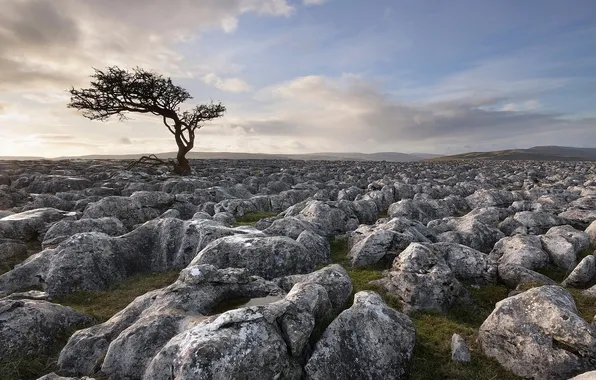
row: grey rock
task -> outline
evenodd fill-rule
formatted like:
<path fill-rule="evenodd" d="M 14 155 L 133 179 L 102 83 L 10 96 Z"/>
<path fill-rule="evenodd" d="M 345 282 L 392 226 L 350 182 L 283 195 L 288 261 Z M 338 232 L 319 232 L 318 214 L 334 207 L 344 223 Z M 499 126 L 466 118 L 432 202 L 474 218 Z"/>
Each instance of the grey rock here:
<path fill-rule="evenodd" d="M 568 241 L 565 237 L 558 235 L 542 235 L 540 238 L 543 250 L 548 254 L 551 262 L 562 269 L 571 270 L 576 266 L 577 262 L 576 250 L 572 242 Z"/>
<path fill-rule="evenodd" d="M 503 366 L 519 376 L 537 379 L 564 379 L 591 369 L 596 358 L 596 329 L 579 316 L 572 296 L 562 288 L 557 286 L 540 286 L 498 302 L 495 309 L 479 329 L 478 342 L 486 355 L 496 359 Z"/>
<path fill-rule="evenodd" d="M 75 190 L 82 190 L 88 187 L 91 187 L 92 183 L 86 178 L 73 177 L 60 175 L 36 175 L 28 185 L 26 190 L 31 193 L 53 193 L 70 191 Z"/>
<path fill-rule="evenodd" d="M 82 327 L 92 323 L 93 319 L 68 307 L 40 300 L 20 299 L 0 299 L 0 349 L 0 356 L 4 359 L 15 358 L 25 355 L 48 355 L 55 344 L 73 329 Z"/>
<path fill-rule="evenodd" d="M 467 363 L 471 362 L 471 355 L 470 350 L 464 339 L 458 334 L 454 333 L 451 340 L 451 360 L 461 363 Z"/>
<path fill-rule="evenodd" d="M 84 210 L 82 218 L 87 219 L 95 219 L 105 217 L 113 217 L 118 219 L 130 230 L 136 225 L 157 217 L 160 213 L 156 210 L 149 208 L 143 208 L 139 200 L 127 197 L 111 196 L 89 204 Z"/>
<path fill-rule="evenodd" d="M 379 295 L 373 292 L 367 291 L 355 293 L 354 302 L 350 308 L 342 312 L 327 328 L 315 347 L 312 355 L 305 366 L 306 378 L 311 380 L 336 378 L 347 379 L 401 379 L 405 377 L 406 368 L 412 356 L 415 339 L 414 324 L 407 316 L 388 307 Z"/>
<path fill-rule="evenodd" d="M 38 380 L 95 380 L 95 378 L 87 377 L 88 376 L 78 377 L 66 377 L 60 376 L 53 372 L 51 373 L 43 376 L 37 379 Z"/>
<path fill-rule="evenodd" d="M 309 201 L 299 214 L 297 217 L 314 225 L 323 236 L 331 237 L 357 228 L 358 224 L 358 218 L 353 214 L 349 214 L 332 203 L 317 201 Z"/>
<path fill-rule="evenodd" d="M 497 263 L 485 254 L 472 248 L 463 245 L 450 243 L 435 243 L 428 246 L 438 255 L 443 258 L 451 270 L 453 274 L 458 280 L 473 284 L 482 285 L 496 283 L 498 275 Z"/>
<path fill-rule="evenodd" d="M 508 288 L 513 289 L 523 284 L 533 284 L 556 285 L 555 281 L 546 276 L 521 266 L 513 264 L 498 264 L 498 274 L 499 280 L 505 284 Z"/>
<path fill-rule="evenodd" d="M 596 277 L 596 256 L 592 255 L 585 256 L 580 262 L 567 277 L 562 283 L 563 286 L 568 287 L 572 287 L 579 288 L 583 287 L 587 284 L 591 283 Z"/>
<path fill-rule="evenodd" d="M 533 270 L 548 266 L 550 259 L 547 253 L 543 251 L 540 237 L 531 235 L 517 235 L 510 237 L 506 237 L 497 242 L 489 256 L 500 264 L 512 264 L 521 266 Z"/>
<path fill-rule="evenodd" d="M 317 234 L 322 235 L 322 231 L 316 226 L 310 222 L 294 217 L 289 217 L 287 216 L 273 221 L 269 227 L 262 230 L 264 234 L 272 236 L 287 236 L 293 239 L 297 239 L 300 234 L 305 231 L 308 230 Z"/>
<path fill-rule="evenodd" d="M 443 312 L 447 310 L 458 301 L 467 300 L 468 294 L 464 287 L 455 277 L 447 263 L 430 248 L 418 243 L 412 243 L 395 260 L 391 269 L 387 276 L 377 282 L 391 294 L 403 301 L 405 312 L 421 310 L 431 310 Z"/>
<path fill-rule="evenodd" d="M 516 199 L 513 193 L 509 191 L 493 189 L 485 190 L 487 189 L 478 190 L 471 195 L 465 198 L 466 200 L 470 206 L 470 207 L 475 208 L 496 206 L 499 207 L 507 207 L 513 203 Z"/>
<path fill-rule="evenodd" d="M 354 231 L 349 234 L 349 255 L 353 266 L 364 266 L 376 264 L 382 259 L 386 260 L 392 260 L 412 242 L 430 243 L 435 240 L 434 236 L 431 231 L 419 222 L 409 220 L 403 217 L 399 217 L 391 219 L 384 223 L 379 223 L 374 226 L 361 225 Z"/>
<path fill-rule="evenodd" d="M 396 234 L 396 232 L 385 230 L 374 231 L 364 238 L 358 241 L 351 249 L 348 255 L 351 259 L 352 266 L 367 266 L 375 264 L 381 260 L 388 252 L 391 248 Z"/>
<path fill-rule="evenodd" d="M 305 230 L 300 234 L 296 240 L 297 243 L 302 244 L 306 248 L 307 252 L 314 257 L 318 257 L 316 261 L 323 263 L 329 263 L 331 260 L 331 250 L 329 240 L 323 237 L 308 230 Z"/>
<path fill-rule="evenodd" d="M 247 268 L 251 274 L 270 279 L 291 274 L 307 273 L 314 270 L 317 265 L 328 263 L 329 257 L 323 257 L 320 252 L 314 252 L 307 250 L 305 246 L 288 237 L 261 237 L 229 236 L 217 240 L 207 246 L 197 254 L 190 265 L 209 264 L 219 268 L 233 267 L 238 268 Z"/>
<path fill-rule="evenodd" d="M 7 216 L 0 220 L 0 238 L 16 239 L 26 241 L 37 239 L 43 236 L 49 227 L 54 223 L 63 219 L 76 219 L 76 213 L 72 212 L 67 212 L 51 208 L 43 208 L 23 212 Z"/>
<path fill-rule="evenodd" d="M 78 233 L 87 232 L 100 232 L 112 236 L 117 236 L 125 234 L 128 232 L 127 230 L 120 220 L 110 217 L 102 217 L 104 218 L 92 219 L 68 220 L 61 220 L 51 226 L 45 234 L 42 243 L 42 247 L 44 248 L 56 246 L 68 238 Z"/>
<path fill-rule="evenodd" d="M 79 290 L 95 291 L 104 289 L 113 281 L 125 279 L 137 273 L 158 272 L 186 267 L 200 250 L 215 240 L 225 236 L 238 235 L 245 235 L 249 232 L 238 229 L 227 228 L 212 220 L 184 221 L 177 219 L 155 219 L 127 234 L 117 237 L 111 237 L 105 234 L 96 232 L 76 234 L 60 244 L 54 249 L 47 249 L 30 257 L 12 270 L 0 276 L 0 292 L 9 293 L 28 287 L 41 285 L 52 296 L 69 294 Z"/>
<path fill-rule="evenodd" d="M 591 372 L 586 372 L 582 374 L 575 376 L 573 378 L 567 379 L 570 380 L 596 380 L 596 371 L 589 371 Z"/>
<path fill-rule="evenodd" d="M 27 245 L 21 241 L 9 239 L 0 239 L 0 262 L 5 263 L 3 262 L 11 261 L 18 257 L 22 257 L 27 255 L 28 249 Z"/>
<path fill-rule="evenodd" d="M 173 336 L 192 327 L 212 314 L 222 302 L 238 299 L 279 295 L 283 295 L 283 291 L 273 284 L 257 277 L 252 276 L 244 269 L 218 269 L 208 265 L 190 266 L 182 271 L 178 280 L 170 286 L 150 292 L 137 298 L 124 309 L 105 322 L 77 332 L 72 336 L 60 354 L 58 363 L 62 372 L 73 374 L 81 373 L 90 374 L 100 369 L 106 374 L 119 378 L 140 378 L 149 361 Z"/>
<path fill-rule="evenodd" d="M 230 226 L 236 223 L 235 216 L 228 212 L 217 212 L 213 215 L 212 219 L 226 226 Z"/>
<path fill-rule="evenodd" d="M 517 220 L 512 216 L 506 218 L 496 226 L 506 235 L 511 236 L 518 234 L 528 234 L 528 228 L 521 223 L 521 222 Z"/>
<path fill-rule="evenodd" d="M 587 234 L 589 238 L 590 246 L 595 247 L 596 247 L 596 220 L 593 222 L 587 227 L 585 231 Z"/>
<path fill-rule="evenodd" d="M 173 375 L 179 380 L 200 378 L 211 379 L 222 378 L 263 378 L 297 380 L 302 378 L 303 372 L 300 364 L 309 342 L 316 337 L 315 333 L 322 323 L 332 317 L 330 301 L 325 287 L 316 283 L 297 283 L 283 300 L 263 306 L 256 306 L 228 311 L 211 320 L 204 321 L 174 337 L 162 348 L 152 360 L 144 374 L 143 379 L 166 378 Z M 199 349 L 201 354 L 195 355 Z"/>
<path fill-rule="evenodd" d="M 578 252 L 583 250 L 589 248 L 590 244 L 589 236 L 586 232 L 578 230 L 569 225 L 563 225 L 550 228 L 546 234 L 548 236 L 553 235 L 558 236 L 562 236 L 571 243 L 572 243 L 575 251 Z"/>
<path fill-rule="evenodd" d="M 453 217 L 430 221 L 427 227 L 436 234 L 438 241 L 461 244 L 480 251 L 488 253 L 498 241 L 506 236 L 500 230 L 490 227 L 482 222 L 474 215 L 469 214 L 463 217 Z"/>
<path fill-rule="evenodd" d="M 447 217 L 456 213 L 455 207 L 444 200 L 424 199 L 417 199 L 413 200 L 407 199 L 391 204 L 387 212 L 390 218 L 400 217 L 404 217 L 412 220 L 416 220 L 426 224 L 432 220 Z"/>
<path fill-rule="evenodd" d="M 344 307 L 346 302 L 353 290 L 352 282 L 346 270 L 341 266 L 337 264 L 332 264 L 312 273 L 306 274 L 291 275 L 274 279 L 273 282 L 285 291 L 289 292 L 293 286 L 299 283 L 317 283 L 325 288 L 329 297 L 332 307 L 333 314 L 338 314 Z"/>
<path fill-rule="evenodd" d="M 529 234 L 542 234 L 552 227 L 567 224 L 567 220 L 561 217 L 545 212 L 538 212 L 525 211 L 521 212 L 518 212 L 512 217 L 526 228 Z"/>

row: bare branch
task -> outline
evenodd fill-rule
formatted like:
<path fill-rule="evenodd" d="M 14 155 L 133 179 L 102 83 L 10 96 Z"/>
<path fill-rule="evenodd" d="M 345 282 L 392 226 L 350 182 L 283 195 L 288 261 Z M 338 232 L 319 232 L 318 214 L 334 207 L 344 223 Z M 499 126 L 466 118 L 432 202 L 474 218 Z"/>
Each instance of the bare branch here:
<path fill-rule="evenodd" d="M 200 128 L 204 122 L 223 116 L 226 108 L 220 103 L 201 104 L 188 111 L 180 112 L 180 104 L 192 98 L 188 91 L 181 87 L 173 84 L 170 78 L 137 67 L 130 72 L 113 65 L 103 70 L 95 69 L 89 88 L 77 89 L 71 87 L 68 91 L 71 96 L 68 107 L 82 111 L 83 116 L 91 120 L 105 121 L 114 116 L 121 121 L 127 120 L 127 115 L 134 113 L 144 114 L 148 113 L 162 117 L 163 123 L 174 136 L 179 149 L 178 154 L 178 164 L 184 167 L 179 170 L 184 173 L 190 173 L 190 168 L 184 155 L 194 147 L 195 130 Z"/>

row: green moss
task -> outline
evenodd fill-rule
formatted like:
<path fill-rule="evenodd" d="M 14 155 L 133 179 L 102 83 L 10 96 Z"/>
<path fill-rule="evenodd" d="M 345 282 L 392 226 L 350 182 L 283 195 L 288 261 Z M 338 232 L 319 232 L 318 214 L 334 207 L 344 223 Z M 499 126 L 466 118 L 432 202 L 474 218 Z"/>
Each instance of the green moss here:
<path fill-rule="evenodd" d="M 571 270 L 566 270 L 559 267 L 552 265 L 550 265 L 536 270 L 536 272 L 540 273 L 559 283 L 561 282 L 570 274 Z"/>
<path fill-rule="evenodd" d="M 582 290 L 574 289 L 565 289 L 570 292 L 574 298 L 577 308 L 581 317 L 588 322 L 592 322 L 596 314 L 596 302 L 594 298 L 583 295 Z"/>
<path fill-rule="evenodd" d="M 159 273 L 140 274 L 124 281 L 114 283 L 105 291 L 94 292 L 82 291 L 60 298 L 53 301 L 73 308 L 78 311 L 92 316 L 100 322 L 106 321 L 119 311 L 123 309 L 137 297 L 153 290 L 167 286 L 174 282 L 179 277 L 179 271 L 170 271 Z"/>
<path fill-rule="evenodd" d="M 235 226 L 240 226 L 253 225 L 260 220 L 265 218 L 277 216 L 279 214 L 272 212 L 251 212 L 253 213 L 248 213 L 240 217 L 236 217 L 236 221 Z"/>
<path fill-rule="evenodd" d="M 595 251 L 595 247 L 591 247 L 580 251 L 577 255 L 577 259 L 578 263 L 583 259 L 588 256 L 591 255 L 593 255 Z"/>
<path fill-rule="evenodd" d="M 458 379 L 475 380 L 498 379 L 503 380 L 520 378 L 505 370 L 498 362 L 483 355 L 476 343 L 477 329 L 454 321 L 452 315 L 446 314 L 419 313 L 411 316 L 416 328 L 416 343 L 412 360 L 410 366 L 408 379 L 413 380 Z M 472 357 L 472 362 L 468 364 L 455 363 L 451 359 L 451 338 L 454 333 L 460 334 L 466 341 L 471 349 Z"/>

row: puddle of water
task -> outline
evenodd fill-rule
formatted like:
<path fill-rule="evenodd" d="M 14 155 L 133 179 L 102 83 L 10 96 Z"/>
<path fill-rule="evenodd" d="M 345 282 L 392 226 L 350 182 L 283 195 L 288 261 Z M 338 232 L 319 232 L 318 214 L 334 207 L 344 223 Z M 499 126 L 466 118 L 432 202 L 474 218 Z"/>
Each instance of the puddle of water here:
<path fill-rule="evenodd" d="M 284 298 L 283 296 L 272 295 L 274 296 L 257 297 L 253 298 L 247 297 L 235 298 L 223 301 L 218 304 L 209 314 L 212 315 L 223 313 L 230 310 L 252 306 L 260 306 L 269 304 L 280 300 Z"/>

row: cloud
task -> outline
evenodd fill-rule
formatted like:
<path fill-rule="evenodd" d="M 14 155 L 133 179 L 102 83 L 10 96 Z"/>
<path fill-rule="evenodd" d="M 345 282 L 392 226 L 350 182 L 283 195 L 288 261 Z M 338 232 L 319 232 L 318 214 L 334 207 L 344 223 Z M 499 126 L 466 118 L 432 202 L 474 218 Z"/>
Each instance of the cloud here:
<path fill-rule="evenodd" d="M 213 73 L 211 73 L 204 76 L 203 79 L 204 82 L 226 92 L 238 93 L 250 91 L 251 89 L 250 85 L 243 80 L 239 78 L 228 78 L 224 79 L 220 77 Z"/>
<path fill-rule="evenodd" d="M 406 150 L 436 146 L 448 146 L 481 145 L 489 142 L 501 142 L 514 140 L 519 143 L 539 144 L 541 134 L 551 140 L 558 134 L 564 135 L 570 131 L 594 135 L 596 124 L 594 119 L 566 120 L 562 114 L 537 112 L 539 103 L 534 100 L 517 103 L 507 102 L 507 98 L 475 97 L 463 97 L 458 99 L 430 102 L 404 103 L 385 93 L 376 85 L 358 76 L 346 75 L 339 78 L 316 76 L 301 77 L 257 92 L 256 98 L 267 109 L 259 114 L 235 119 L 234 124 L 241 127 L 250 135 L 298 137 L 305 140 L 320 139 L 337 142 L 335 146 L 361 150 L 377 151 L 389 148 L 396 150 Z"/>
<path fill-rule="evenodd" d="M 100 67 L 110 65 L 139 66 L 160 71 L 170 76 L 192 77 L 193 66 L 183 60 L 183 56 L 172 48 L 173 44 L 189 41 L 205 30 L 219 28 L 230 33 L 238 27 L 238 17 L 249 12 L 271 16 L 290 16 L 295 8 L 285 0 L 205 0 L 197 1 L 179 0 L 146 2 L 142 0 L 103 0 L 64 0 L 57 2 L 30 0 L 13 1 L 3 1 L 0 17 L 0 70 L 3 74 L 0 90 L 23 91 L 29 89 L 51 88 L 56 89 L 84 83 L 91 67 Z"/>
<path fill-rule="evenodd" d="M 125 145 L 132 145 L 132 142 L 130 138 L 126 137 L 122 137 L 122 138 L 118 140 L 119 143 Z"/>
<path fill-rule="evenodd" d="M 76 136 L 63 134 L 42 134 L 40 135 L 36 135 L 35 138 L 36 140 L 50 143 L 55 143 L 69 141 L 76 139 Z"/>
<path fill-rule="evenodd" d="M 327 1 L 325 0 L 303 0 L 303 4 L 306 5 L 320 5 Z"/>
<path fill-rule="evenodd" d="M 535 110 L 539 108 L 540 108 L 540 103 L 538 101 L 534 100 L 530 100 L 525 102 L 517 103 L 508 103 L 504 105 L 503 106 L 501 110 L 504 111 L 516 112 L 531 111 Z"/>

